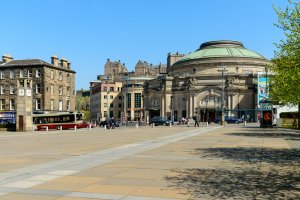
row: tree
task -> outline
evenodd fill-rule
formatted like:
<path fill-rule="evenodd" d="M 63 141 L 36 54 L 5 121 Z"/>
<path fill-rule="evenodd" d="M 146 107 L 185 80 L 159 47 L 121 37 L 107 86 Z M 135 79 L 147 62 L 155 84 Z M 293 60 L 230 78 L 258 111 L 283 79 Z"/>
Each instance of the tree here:
<path fill-rule="evenodd" d="M 278 101 L 282 103 L 282 105 L 298 106 L 298 129 L 300 129 L 300 9 L 300 3 L 292 2 L 288 0 L 292 7 L 288 7 L 283 11 L 280 6 L 277 10 L 273 3 L 273 7 L 278 15 L 278 24 L 273 24 L 277 27 L 283 30 L 286 37 L 286 39 L 280 40 L 281 44 L 274 43 L 279 50 L 274 52 L 274 57 L 272 60 L 274 64 L 270 65 L 269 68 L 272 74 L 270 78 L 269 89 L 270 98 L 273 100 Z"/>

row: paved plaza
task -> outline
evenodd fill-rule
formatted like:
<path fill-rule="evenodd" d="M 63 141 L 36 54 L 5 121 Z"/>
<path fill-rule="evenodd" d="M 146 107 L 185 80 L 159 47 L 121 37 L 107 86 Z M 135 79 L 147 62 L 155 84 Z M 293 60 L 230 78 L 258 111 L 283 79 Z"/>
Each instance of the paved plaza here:
<path fill-rule="evenodd" d="M 57 131 L 15 132 L 0 132 L 0 200 L 90 200 L 94 199 L 133 200 L 164 200 L 187 199 L 193 200 L 208 199 L 300 199 L 299 157 L 300 141 L 299 132 L 289 129 L 278 128 L 262 129 L 256 122 L 246 126 L 234 124 L 223 127 L 213 124 L 208 127 L 202 125 L 198 128 L 183 125 L 170 127 L 160 126 L 153 128 L 149 126 L 139 128 L 131 127 L 125 127 L 108 130 L 101 128 Z"/>

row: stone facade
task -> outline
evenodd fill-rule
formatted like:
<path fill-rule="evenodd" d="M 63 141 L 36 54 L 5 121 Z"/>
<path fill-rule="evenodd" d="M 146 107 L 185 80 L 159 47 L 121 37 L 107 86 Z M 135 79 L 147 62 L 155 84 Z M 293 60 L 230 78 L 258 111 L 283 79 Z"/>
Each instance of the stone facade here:
<path fill-rule="evenodd" d="M 51 56 L 51 64 L 39 59 L 14 60 L 11 56 L 5 54 L 0 65 L 0 83 L 1 89 L 0 93 L 1 105 L 1 109 L 6 111 L 17 110 L 14 106 L 17 102 L 16 94 L 17 80 L 18 77 L 30 77 L 33 81 L 33 110 L 40 110 L 48 112 L 69 111 L 75 111 L 75 71 L 71 70 L 71 63 L 64 58 L 59 61 L 56 55 Z"/>
<path fill-rule="evenodd" d="M 179 54 L 179 52 L 178 52 L 175 54 L 171 54 L 171 52 L 168 53 L 167 62 L 167 68 L 169 68 L 175 63 L 179 60 L 187 54 Z"/>
<path fill-rule="evenodd" d="M 147 81 L 144 85 L 144 107 L 145 115 L 150 117 L 159 116 L 170 119 L 173 114 L 175 121 L 183 117 L 191 119 L 194 115 L 199 115 L 201 121 L 213 120 L 221 115 L 222 103 L 222 72 L 218 71 L 224 67 L 228 70 L 224 75 L 224 107 L 228 116 L 240 117 L 249 113 L 252 115 L 252 118 L 256 117 L 257 101 L 257 77 L 254 75 L 263 71 L 268 60 L 256 53 L 248 50 L 241 43 L 232 41 L 215 41 L 205 45 L 194 53 L 194 55 L 189 54 L 169 67 L 167 71 L 169 76 L 158 79 Z M 235 54 L 223 55 L 223 52 L 236 52 Z M 200 57 L 206 52 L 207 56 Z M 222 55 L 217 54 L 222 51 Z"/>

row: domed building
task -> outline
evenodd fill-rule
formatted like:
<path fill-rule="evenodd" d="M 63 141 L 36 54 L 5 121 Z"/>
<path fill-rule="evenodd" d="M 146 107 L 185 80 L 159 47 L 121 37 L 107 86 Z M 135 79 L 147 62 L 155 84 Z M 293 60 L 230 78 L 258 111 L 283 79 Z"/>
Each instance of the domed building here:
<path fill-rule="evenodd" d="M 146 119 L 156 116 L 177 120 L 183 117 L 191 119 L 195 114 L 199 115 L 201 121 L 213 120 L 221 115 L 222 105 L 222 80 L 224 80 L 224 109 L 227 115 L 240 118 L 243 115 L 250 113 L 253 119 L 256 117 L 257 103 L 257 72 L 263 72 L 268 61 L 265 57 L 256 52 L 247 49 L 241 42 L 224 40 L 203 43 L 198 50 L 183 57 L 167 69 L 168 76 L 148 81 L 144 85 L 144 115 Z M 223 78 L 221 70 L 224 68 L 229 71 L 224 71 Z"/>

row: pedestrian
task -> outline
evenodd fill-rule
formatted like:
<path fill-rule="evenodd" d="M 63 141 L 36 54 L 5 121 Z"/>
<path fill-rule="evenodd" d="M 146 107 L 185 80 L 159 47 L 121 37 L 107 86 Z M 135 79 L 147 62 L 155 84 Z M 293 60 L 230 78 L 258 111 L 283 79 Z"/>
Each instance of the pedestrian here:
<path fill-rule="evenodd" d="M 116 118 L 112 117 L 112 126 L 111 126 L 113 130 L 115 127 L 115 119 Z"/>
<path fill-rule="evenodd" d="M 242 115 L 242 123 L 244 123 L 244 115 Z"/>
<path fill-rule="evenodd" d="M 181 120 L 183 119 L 179 118 L 179 126 L 181 124 Z"/>
<path fill-rule="evenodd" d="M 112 119 L 110 117 L 108 123 L 109 121 L 109 130 L 112 125 Z"/>
<path fill-rule="evenodd" d="M 195 128 L 197 124 L 198 128 L 199 126 L 198 120 L 199 121 L 197 114 L 195 117 L 194 115 L 195 124 Z"/>

